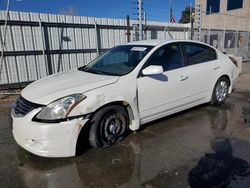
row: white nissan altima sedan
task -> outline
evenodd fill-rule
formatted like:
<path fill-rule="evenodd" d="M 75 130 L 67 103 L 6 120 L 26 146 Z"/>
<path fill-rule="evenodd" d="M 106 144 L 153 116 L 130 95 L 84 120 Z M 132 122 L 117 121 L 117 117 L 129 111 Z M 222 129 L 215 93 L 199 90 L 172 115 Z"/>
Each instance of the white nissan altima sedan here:
<path fill-rule="evenodd" d="M 61 157 L 74 156 L 76 152 L 76 146 L 80 133 L 84 126 L 89 125 L 88 139 L 91 146 L 97 148 L 105 148 L 120 142 L 127 134 L 129 130 L 137 130 L 143 124 L 192 107 L 204 103 L 210 102 L 216 105 L 222 104 L 232 89 L 239 74 L 236 61 L 210 46 L 199 42 L 174 40 L 164 41 L 151 40 L 153 41 L 142 41 L 129 43 L 115 47 L 98 57 L 87 65 L 74 70 L 60 73 L 44 78 L 33 83 L 22 90 L 21 94 L 14 104 L 12 109 L 13 127 L 13 134 L 17 143 L 27 150 L 39 156 L 54 157 Z"/>

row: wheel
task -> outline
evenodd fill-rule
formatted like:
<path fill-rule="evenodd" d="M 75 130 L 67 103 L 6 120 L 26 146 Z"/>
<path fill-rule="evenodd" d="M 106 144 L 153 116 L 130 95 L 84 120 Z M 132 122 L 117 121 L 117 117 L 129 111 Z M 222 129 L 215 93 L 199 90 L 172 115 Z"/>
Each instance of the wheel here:
<path fill-rule="evenodd" d="M 216 83 L 213 91 L 212 98 L 212 104 L 216 105 L 220 105 L 224 103 L 228 94 L 229 84 L 229 80 L 225 77 L 221 77 Z"/>
<path fill-rule="evenodd" d="M 103 108 L 96 113 L 93 118 L 92 123 L 89 134 L 89 141 L 91 146 L 95 148 L 106 148 L 118 143 L 122 141 L 126 136 L 128 132 L 128 114 L 124 107 L 117 105 L 112 105 Z"/>

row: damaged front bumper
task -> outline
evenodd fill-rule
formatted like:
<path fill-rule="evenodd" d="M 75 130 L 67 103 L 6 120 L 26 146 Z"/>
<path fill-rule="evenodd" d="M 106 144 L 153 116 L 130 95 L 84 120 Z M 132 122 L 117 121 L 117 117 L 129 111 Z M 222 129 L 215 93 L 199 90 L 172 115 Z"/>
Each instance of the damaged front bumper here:
<path fill-rule="evenodd" d="M 58 123 L 44 123 L 32 121 L 32 118 L 40 111 L 36 109 L 27 114 L 25 117 L 16 117 L 12 115 L 13 123 L 13 134 L 16 141 L 19 145 L 30 152 L 40 156 L 49 157 L 66 157 L 75 156 L 76 146 L 78 136 L 82 128 L 88 120 L 86 117 L 86 119 L 80 118 L 62 122 Z"/>

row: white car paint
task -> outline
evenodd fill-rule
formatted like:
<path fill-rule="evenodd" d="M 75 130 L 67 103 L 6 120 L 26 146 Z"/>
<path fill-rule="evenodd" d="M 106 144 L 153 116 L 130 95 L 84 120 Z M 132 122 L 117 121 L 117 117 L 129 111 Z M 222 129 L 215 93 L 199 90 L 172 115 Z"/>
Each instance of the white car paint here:
<path fill-rule="evenodd" d="M 218 55 L 218 60 L 211 62 L 188 66 L 179 69 L 163 72 L 163 74 L 150 76 L 138 76 L 143 66 L 147 60 L 156 50 L 162 46 L 172 42 L 185 42 L 187 41 L 161 41 L 154 40 L 150 41 L 142 41 L 129 43 L 123 45 L 152 45 L 154 47 L 131 72 L 123 76 L 108 76 L 93 74 L 76 70 L 66 72 L 53 75 L 35 82 L 26 87 L 21 93 L 22 97 L 31 102 L 39 104 L 46 105 L 56 100 L 69 95 L 77 93 L 83 93 L 87 98 L 81 102 L 70 112 L 70 116 L 77 116 L 76 118 L 62 122 L 54 123 L 37 122 L 32 119 L 43 108 L 41 107 L 33 110 L 24 117 L 16 117 L 12 112 L 13 124 L 13 134 L 18 144 L 27 150 L 40 156 L 51 157 L 63 157 L 74 156 L 76 147 L 77 139 L 82 128 L 88 121 L 88 116 L 83 118 L 79 116 L 96 112 L 99 108 L 112 102 L 121 101 L 126 104 L 129 114 L 130 122 L 129 126 L 131 130 L 135 130 L 139 129 L 140 125 L 151 121 L 180 111 L 210 101 L 215 83 L 221 76 L 225 75 L 229 78 L 231 83 L 229 93 L 231 92 L 238 76 L 238 71 L 234 64 L 230 62 L 228 57 L 215 49 Z"/>
<path fill-rule="evenodd" d="M 189 97 L 189 92 L 184 92 L 190 87 L 190 83 L 188 79 L 181 81 L 181 79 L 184 79 L 187 74 L 186 70 L 187 66 L 182 69 L 177 69 L 170 71 L 165 72 L 162 74 L 151 77 L 141 77 L 137 79 L 138 93 L 139 104 L 140 114 L 140 118 L 143 119 L 147 118 L 151 118 L 163 112 L 163 113 L 169 111 L 177 106 L 181 106 L 185 105 L 188 101 L 190 96 Z"/>
<path fill-rule="evenodd" d="M 24 96 L 31 101 L 34 101 L 39 104 L 44 104 L 46 105 L 55 100 L 62 97 L 72 94 L 72 89 L 76 93 L 82 93 L 83 91 L 87 92 L 87 91 L 113 83 L 117 81 L 120 77 L 113 76 L 109 76 L 93 74 L 85 72 L 84 73 L 77 70 L 68 71 L 49 76 L 35 82 L 29 85 L 23 90 L 22 89 L 21 95 Z"/>

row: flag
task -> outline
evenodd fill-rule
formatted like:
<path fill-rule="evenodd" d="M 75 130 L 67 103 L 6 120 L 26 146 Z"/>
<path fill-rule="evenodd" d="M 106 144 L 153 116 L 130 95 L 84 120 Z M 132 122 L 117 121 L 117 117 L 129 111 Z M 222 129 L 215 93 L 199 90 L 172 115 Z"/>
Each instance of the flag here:
<path fill-rule="evenodd" d="M 170 11 L 170 23 L 175 23 L 175 21 L 172 10 L 172 6 L 171 4 Z"/>

